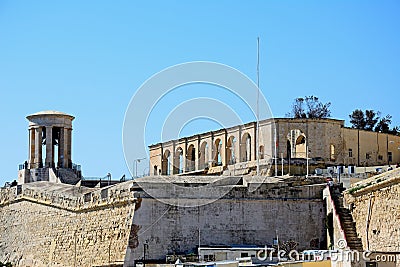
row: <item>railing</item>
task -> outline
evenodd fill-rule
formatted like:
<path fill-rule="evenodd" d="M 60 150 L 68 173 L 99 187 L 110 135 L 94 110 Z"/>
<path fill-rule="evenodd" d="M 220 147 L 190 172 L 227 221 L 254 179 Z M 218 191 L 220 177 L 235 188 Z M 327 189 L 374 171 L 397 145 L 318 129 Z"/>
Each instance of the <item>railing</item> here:
<path fill-rule="evenodd" d="M 77 171 L 81 171 L 81 165 L 76 164 L 72 163 L 72 169 Z"/>
<path fill-rule="evenodd" d="M 27 161 L 26 160 L 23 164 L 19 164 L 18 166 L 18 170 L 28 169 L 29 165 Z M 79 172 L 81 171 L 81 165 L 73 163 L 72 162 L 71 169 L 72 169 Z M 38 166 L 38 168 L 42 168 L 43 167 L 43 163 L 39 163 Z M 55 162 L 54 164 L 53 162 L 51 167 L 54 168 L 55 166 Z M 58 165 L 59 168 L 60 166 L 60 164 L 56 164 Z M 37 166 L 37 163 L 36 164 Z"/>

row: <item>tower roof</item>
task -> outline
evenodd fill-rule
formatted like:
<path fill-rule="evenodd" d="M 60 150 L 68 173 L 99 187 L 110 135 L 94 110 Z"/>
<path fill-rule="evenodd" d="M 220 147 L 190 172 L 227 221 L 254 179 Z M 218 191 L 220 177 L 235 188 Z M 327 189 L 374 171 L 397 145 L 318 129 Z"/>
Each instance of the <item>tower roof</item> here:
<path fill-rule="evenodd" d="M 73 121 L 74 117 L 74 116 L 68 114 L 63 112 L 52 110 L 44 110 L 46 111 L 41 111 L 27 116 L 27 119 L 38 116 L 54 115 L 59 116 L 65 116 L 70 117 Z"/>

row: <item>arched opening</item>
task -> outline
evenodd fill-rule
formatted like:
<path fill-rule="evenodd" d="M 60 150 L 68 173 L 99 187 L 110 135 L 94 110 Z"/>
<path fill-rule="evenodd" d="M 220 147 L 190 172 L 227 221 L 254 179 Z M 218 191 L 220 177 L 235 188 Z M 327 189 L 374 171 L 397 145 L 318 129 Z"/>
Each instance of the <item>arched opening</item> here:
<path fill-rule="evenodd" d="M 186 161 L 186 165 L 187 171 L 194 171 L 195 169 L 195 150 L 194 145 L 190 145 L 188 148 L 187 152 Z"/>
<path fill-rule="evenodd" d="M 171 169 L 171 164 L 170 159 L 171 155 L 169 150 L 165 150 L 164 155 L 163 153 L 162 166 L 161 174 L 164 175 L 169 175 L 171 174 L 170 167 Z"/>
<path fill-rule="evenodd" d="M 335 161 L 336 160 L 335 147 L 332 143 L 330 146 L 330 159 L 331 161 Z"/>
<path fill-rule="evenodd" d="M 259 159 L 264 159 L 265 152 L 264 151 L 264 147 L 262 144 L 259 148 Z"/>
<path fill-rule="evenodd" d="M 199 170 L 207 168 L 208 166 L 209 159 L 208 154 L 208 146 L 207 142 L 204 141 L 201 145 L 200 147 L 199 162 Z"/>
<path fill-rule="evenodd" d="M 213 165 L 216 166 L 221 166 L 222 164 L 222 159 L 221 155 L 222 143 L 220 139 L 216 139 L 214 143 L 214 150 Z"/>
<path fill-rule="evenodd" d="M 59 145 L 60 132 L 60 128 L 58 127 L 41 127 L 42 131 L 42 163 L 44 159 L 45 165 L 46 167 L 50 167 L 53 168 L 57 166 L 60 167 L 59 164 L 59 159 L 63 157 L 63 155 L 61 155 L 60 156 L 58 147 Z"/>
<path fill-rule="evenodd" d="M 174 165 L 174 174 L 178 174 L 183 173 L 183 151 L 181 147 L 178 147 L 176 150 L 175 154 Z"/>
<path fill-rule="evenodd" d="M 295 129 L 290 131 L 287 137 L 288 141 L 288 157 L 291 158 L 295 158 L 304 159 L 307 157 L 306 150 L 306 136 L 302 131 L 298 129 Z"/>
<path fill-rule="evenodd" d="M 154 176 L 158 175 L 158 169 L 157 165 L 154 165 L 153 170 L 153 174 Z"/>
<path fill-rule="evenodd" d="M 241 154 L 242 162 L 250 161 L 251 159 L 251 137 L 249 133 L 245 133 L 242 137 L 240 146 L 241 148 Z"/>
<path fill-rule="evenodd" d="M 235 151 L 236 143 L 236 138 L 233 136 L 232 136 L 228 139 L 227 144 L 227 154 L 228 164 L 235 164 L 236 162 L 236 155 Z"/>

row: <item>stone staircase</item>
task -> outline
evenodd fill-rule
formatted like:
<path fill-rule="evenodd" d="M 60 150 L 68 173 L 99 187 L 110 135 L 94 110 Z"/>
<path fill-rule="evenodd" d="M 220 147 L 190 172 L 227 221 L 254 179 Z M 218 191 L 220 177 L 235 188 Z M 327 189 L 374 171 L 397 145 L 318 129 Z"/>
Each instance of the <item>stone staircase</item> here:
<path fill-rule="evenodd" d="M 337 192 L 332 195 L 335 207 L 336 210 L 339 216 L 340 222 L 343 230 L 345 234 L 348 247 L 352 250 L 363 251 L 362 239 L 358 238 L 356 230 L 356 226 L 351 213 L 349 209 L 345 208 L 343 204 L 343 197 L 342 193 Z"/>

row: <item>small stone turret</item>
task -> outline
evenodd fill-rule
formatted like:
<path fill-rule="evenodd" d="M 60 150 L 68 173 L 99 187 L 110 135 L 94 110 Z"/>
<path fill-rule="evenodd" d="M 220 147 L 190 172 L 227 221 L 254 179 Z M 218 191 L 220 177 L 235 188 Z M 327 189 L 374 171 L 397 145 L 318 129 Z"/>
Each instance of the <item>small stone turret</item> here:
<path fill-rule="evenodd" d="M 75 184 L 81 179 L 80 166 L 73 164 L 71 159 L 72 141 L 72 123 L 74 116 L 57 111 L 43 111 L 27 116 L 29 123 L 29 157 L 27 161 L 19 167 L 18 183 L 20 184 L 38 181 L 62 182 L 71 184 Z"/>

